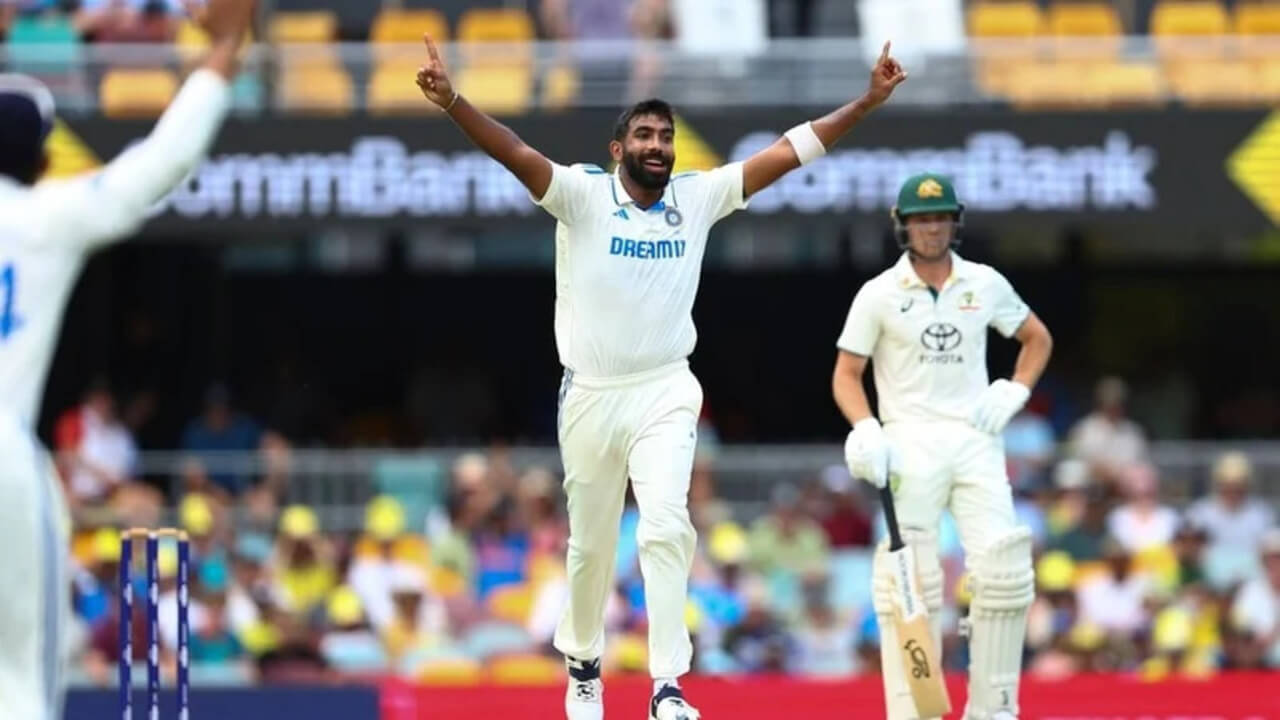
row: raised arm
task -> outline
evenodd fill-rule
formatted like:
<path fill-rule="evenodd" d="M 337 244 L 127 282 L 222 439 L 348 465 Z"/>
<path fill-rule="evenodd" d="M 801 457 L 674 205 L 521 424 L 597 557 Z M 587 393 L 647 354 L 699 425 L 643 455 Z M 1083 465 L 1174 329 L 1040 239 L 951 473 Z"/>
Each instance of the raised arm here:
<path fill-rule="evenodd" d="M 423 35 L 428 52 L 427 64 L 418 69 L 416 82 L 426 98 L 440 107 L 475 145 L 512 172 L 540 202 L 547 192 L 552 179 L 553 169 L 551 162 L 542 154 L 528 145 L 510 129 L 474 107 L 453 88 L 437 49 L 430 37 Z"/>
<path fill-rule="evenodd" d="M 231 103 L 230 82 L 239 68 L 237 57 L 254 15 L 257 0 L 209 0 L 204 6 L 188 5 L 194 19 L 210 38 L 210 49 L 201 66 L 191 74 L 148 136 L 117 157 L 91 176 L 37 184 L 33 201 L 50 209 L 43 239 L 64 244 L 91 245 L 114 240 L 134 232 L 147 218 L 153 205 L 180 183 L 203 159 L 222 125 Z"/>
<path fill-rule="evenodd" d="M 868 89 L 863 95 L 817 120 L 797 126 L 772 145 L 755 154 L 744 163 L 744 193 L 748 197 L 772 184 L 787 173 L 819 157 L 846 135 L 861 119 L 889 98 L 895 88 L 907 78 L 907 73 L 898 62 L 889 55 L 890 45 L 887 41 L 872 71 Z"/>

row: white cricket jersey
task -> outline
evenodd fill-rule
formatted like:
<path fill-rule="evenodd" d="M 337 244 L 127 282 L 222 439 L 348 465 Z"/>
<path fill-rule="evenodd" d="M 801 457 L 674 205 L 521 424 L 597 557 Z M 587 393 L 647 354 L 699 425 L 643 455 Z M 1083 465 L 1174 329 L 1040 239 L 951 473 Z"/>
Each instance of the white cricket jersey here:
<path fill-rule="evenodd" d="M 989 326 L 1012 338 L 1031 311 L 999 272 L 984 264 L 967 261 L 952 253 L 952 273 L 937 296 L 917 275 L 905 252 L 896 264 L 864 284 L 855 297 L 837 345 L 842 350 L 872 359 L 881 422 L 967 420 L 980 396 L 988 386 L 986 344 Z"/>
<path fill-rule="evenodd" d="M 737 162 L 706 172 L 684 173 L 672 176 L 661 200 L 645 210 L 635 205 L 617 176 L 589 165 L 562 166 L 554 163 L 551 184 L 539 204 L 557 218 L 555 335 L 562 366 L 588 377 L 613 377 L 647 371 L 688 357 L 697 342 L 692 313 L 709 230 L 716 221 L 748 204 L 743 196 L 743 165 Z"/>
<path fill-rule="evenodd" d="M 29 187 L 0 177 L 0 412 L 11 414 L 29 428 L 34 426 L 51 357 L 56 343 L 65 303 L 88 253 L 96 247 L 131 234 L 144 223 L 152 206 L 189 174 L 207 150 L 230 105 L 229 85 L 213 71 L 201 70 L 193 73 L 150 135 L 95 173 L 73 179 L 48 181 Z"/>

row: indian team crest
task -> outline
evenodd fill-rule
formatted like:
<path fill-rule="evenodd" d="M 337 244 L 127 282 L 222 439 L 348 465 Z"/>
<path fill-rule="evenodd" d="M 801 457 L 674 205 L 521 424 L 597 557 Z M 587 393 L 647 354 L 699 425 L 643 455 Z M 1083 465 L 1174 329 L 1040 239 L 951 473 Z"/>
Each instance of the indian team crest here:
<path fill-rule="evenodd" d="M 682 215 L 674 206 L 666 209 L 664 217 L 668 225 L 672 227 L 678 227 L 683 221 Z"/>

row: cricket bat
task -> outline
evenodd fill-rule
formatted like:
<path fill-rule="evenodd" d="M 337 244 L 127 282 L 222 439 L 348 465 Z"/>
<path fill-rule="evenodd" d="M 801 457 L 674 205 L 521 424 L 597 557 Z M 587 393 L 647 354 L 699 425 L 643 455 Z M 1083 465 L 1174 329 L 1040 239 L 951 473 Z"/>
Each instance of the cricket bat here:
<path fill-rule="evenodd" d="M 906 546 L 902 540 L 890 488 L 886 485 L 880 492 L 890 537 L 889 556 L 895 582 L 894 607 L 894 620 L 897 640 L 904 665 L 904 675 L 919 718 L 941 717 L 951 710 L 950 700 L 941 669 L 939 651 L 934 645 L 927 609 L 919 585 L 912 548 Z"/>

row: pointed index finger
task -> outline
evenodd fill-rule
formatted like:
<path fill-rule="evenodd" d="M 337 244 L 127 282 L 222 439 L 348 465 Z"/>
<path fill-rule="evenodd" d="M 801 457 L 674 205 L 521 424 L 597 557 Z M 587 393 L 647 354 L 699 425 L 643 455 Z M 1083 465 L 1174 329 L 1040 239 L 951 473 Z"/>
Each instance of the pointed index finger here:
<path fill-rule="evenodd" d="M 882 52 L 878 61 L 879 63 L 883 63 L 888 60 L 889 56 L 890 48 L 890 41 L 886 41 L 883 47 Z"/>
<path fill-rule="evenodd" d="M 436 47 L 429 34 L 424 34 L 423 38 L 429 54 L 433 61 L 439 62 L 440 58 Z"/>

